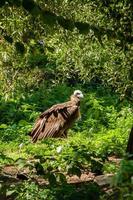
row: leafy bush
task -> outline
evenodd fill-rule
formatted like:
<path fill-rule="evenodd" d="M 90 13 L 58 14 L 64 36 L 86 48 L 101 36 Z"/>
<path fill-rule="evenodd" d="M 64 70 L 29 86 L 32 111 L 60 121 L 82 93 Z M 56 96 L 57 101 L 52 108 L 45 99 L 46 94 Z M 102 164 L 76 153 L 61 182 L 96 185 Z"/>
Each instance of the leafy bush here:
<path fill-rule="evenodd" d="M 113 179 L 112 184 L 113 192 L 111 194 L 105 195 L 106 196 L 102 198 L 105 199 L 109 199 L 113 200 L 115 198 L 123 200 L 127 200 L 125 199 L 131 200 L 133 197 L 133 180 L 132 182 L 133 174 L 133 160 L 129 160 L 127 156 L 121 161 L 120 166 L 120 168 L 118 169 L 116 174 Z"/>
<path fill-rule="evenodd" d="M 40 187 L 34 183 L 28 182 L 26 182 L 16 187 L 14 186 L 8 188 L 7 192 L 7 196 L 10 197 L 16 196 L 15 200 L 16 199 L 21 199 L 23 200 L 32 198 L 33 200 L 38 199 L 60 200 L 62 199 L 67 200 L 71 200 L 75 199 L 79 200 L 82 199 L 86 200 L 89 198 L 91 198 L 93 200 L 98 200 L 101 193 L 100 189 L 99 188 L 95 183 L 83 184 L 82 183 L 80 187 L 77 187 L 73 185 L 66 184 L 53 186 L 45 187 Z"/>

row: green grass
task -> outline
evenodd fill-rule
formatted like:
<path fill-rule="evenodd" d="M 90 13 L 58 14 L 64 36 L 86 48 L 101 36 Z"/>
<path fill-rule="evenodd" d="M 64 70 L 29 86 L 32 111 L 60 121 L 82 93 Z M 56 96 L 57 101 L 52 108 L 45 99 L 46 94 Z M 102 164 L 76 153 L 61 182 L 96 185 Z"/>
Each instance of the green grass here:
<path fill-rule="evenodd" d="M 108 157 L 114 155 L 118 157 L 124 157 L 129 133 L 133 122 L 132 111 L 132 104 L 127 101 L 119 102 L 119 95 L 113 94 L 109 89 L 100 88 L 94 89 L 90 87 L 89 89 L 83 89 L 79 87 L 84 93 L 85 98 L 81 104 L 81 110 L 82 118 L 77 122 L 75 124 L 69 132 L 67 139 L 47 139 L 36 143 L 32 143 L 28 135 L 29 132 L 32 128 L 34 121 L 39 114 L 53 104 L 67 100 L 67 98 L 75 88 L 70 88 L 66 86 L 59 86 L 45 91 L 47 92 L 42 94 L 42 88 L 33 94 L 28 93 L 24 94 L 25 98 L 18 97 L 15 99 L 10 99 L 7 101 L 1 100 L 0 108 L 3 116 L 0 120 L 1 121 L 0 128 L 0 167 L 7 165 L 14 165 L 21 169 L 28 165 L 32 169 L 36 169 L 36 173 L 40 173 L 39 168 L 42 168 L 48 177 L 49 181 L 52 179 L 52 181 L 59 176 L 59 173 L 63 174 L 67 173 L 71 175 L 75 174 L 79 176 L 85 171 L 91 171 L 97 174 L 115 173 L 118 169 L 115 163 L 108 162 Z M 61 189 L 57 187 L 51 192 L 51 188 L 44 191 L 40 189 L 35 185 L 27 182 L 21 187 L 15 190 L 15 192 L 19 192 L 18 198 L 23 199 L 21 195 L 24 195 L 25 190 L 30 197 L 29 191 L 34 189 L 33 199 L 36 199 L 36 191 L 40 190 L 40 199 L 44 196 L 50 195 L 48 200 L 56 199 L 56 196 Z M 62 198 L 67 199 L 75 194 L 78 191 L 72 187 L 68 189 L 71 191 L 71 195 L 69 196 L 62 190 L 66 196 L 61 196 Z M 65 185 L 67 191 L 69 186 Z M 82 191 L 84 194 L 84 189 Z"/>
<path fill-rule="evenodd" d="M 74 149 L 75 147 L 75 152 L 80 151 L 82 152 L 82 150 L 87 153 L 93 153 L 98 156 L 103 155 L 108 156 L 114 154 L 120 156 L 124 155 L 125 150 L 129 132 L 133 121 L 132 114 L 132 105 L 127 101 L 119 102 L 119 96 L 112 93 L 109 89 L 101 88 L 94 89 L 90 87 L 89 90 L 85 89 L 81 89 L 80 86 L 77 87 L 84 91 L 85 98 L 81 104 L 81 114 L 82 118 L 77 122 L 75 124 L 73 128 L 69 131 L 69 135 L 67 139 L 50 139 L 39 142 L 36 144 L 32 144 L 30 138 L 28 137 L 28 133 L 32 128 L 34 121 L 39 114 L 44 110 L 50 106 L 58 102 L 62 102 L 66 100 L 73 90 L 68 87 L 64 85 L 62 86 L 54 87 L 50 91 L 45 88 L 46 93 L 42 94 L 41 92 L 42 88 L 34 93 L 34 95 L 29 93 L 24 94 L 25 98 L 18 97 L 15 99 L 11 99 L 7 101 L 2 100 L 0 105 L 3 116 L 0 120 L 1 120 L 0 131 L 0 137 L 1 141 L 0 146 L 0 151 L 9 157 L 16 159 L 19 157 L 23 157 L 27 158 L 32 157 L 36 155 L 43 156 L 49 156 L 56 155 L 59 159 L 66 155 L 72 157 L 74 156 Z M 62 151 L 59 156 L 56 152 L 57 146 L 62 146 Z M 19 146 L 22 142 L 23 146 L 20 150 Z M 47 95 L 47 98 L 44 96 Z M 80 152 L 79 155 L 80 158 Z"/>

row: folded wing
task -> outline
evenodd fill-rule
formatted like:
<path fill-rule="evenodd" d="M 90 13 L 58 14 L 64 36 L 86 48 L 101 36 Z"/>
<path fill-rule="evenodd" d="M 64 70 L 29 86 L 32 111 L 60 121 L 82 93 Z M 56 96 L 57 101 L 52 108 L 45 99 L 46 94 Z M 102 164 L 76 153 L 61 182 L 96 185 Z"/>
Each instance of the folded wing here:
<path fill-rule="evenodd" d="M 78 106 L 70 102 L 65 102 L 67 103 L 59 104 L 53 106 L 49 109 L 41 114 L 39 118 L 37 120 L 30 135 L 32 138 L 33 142 L 35 142 L 39 139 L 41 139 L 49 137 L 58 137 L 62 136 L 67 129 L 68 129 L 78 116 L 77 115 L 78 110 Z"/>

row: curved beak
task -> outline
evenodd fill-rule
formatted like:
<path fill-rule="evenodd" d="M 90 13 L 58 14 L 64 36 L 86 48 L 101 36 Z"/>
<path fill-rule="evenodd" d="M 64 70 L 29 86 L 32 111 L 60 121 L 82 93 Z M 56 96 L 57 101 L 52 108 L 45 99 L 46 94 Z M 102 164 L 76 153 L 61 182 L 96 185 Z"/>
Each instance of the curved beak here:
<path fill-rule="evenodd" d="M 84 95 L 82 93 L 78 96 L 81 98 L 84 98 Z"/>

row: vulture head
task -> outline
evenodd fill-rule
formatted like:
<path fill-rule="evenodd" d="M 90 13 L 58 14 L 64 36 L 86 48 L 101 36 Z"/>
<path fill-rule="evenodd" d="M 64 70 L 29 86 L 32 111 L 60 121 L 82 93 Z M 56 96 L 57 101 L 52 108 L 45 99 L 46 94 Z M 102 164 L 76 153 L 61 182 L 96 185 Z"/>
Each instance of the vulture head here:
<path fill-rule="evenodd" d="M 75 90 L 71 97 L 71 101 L 75 101 L 80 102 L 80 100 L 84 97 L 82 92 L 79 90 Z"/>
<path fill-rule="evenodd" d="M 84 97 L 82 92 L 79 90 L 75 90 L 73 95 L 78 98 L 80 99 Z"/>

